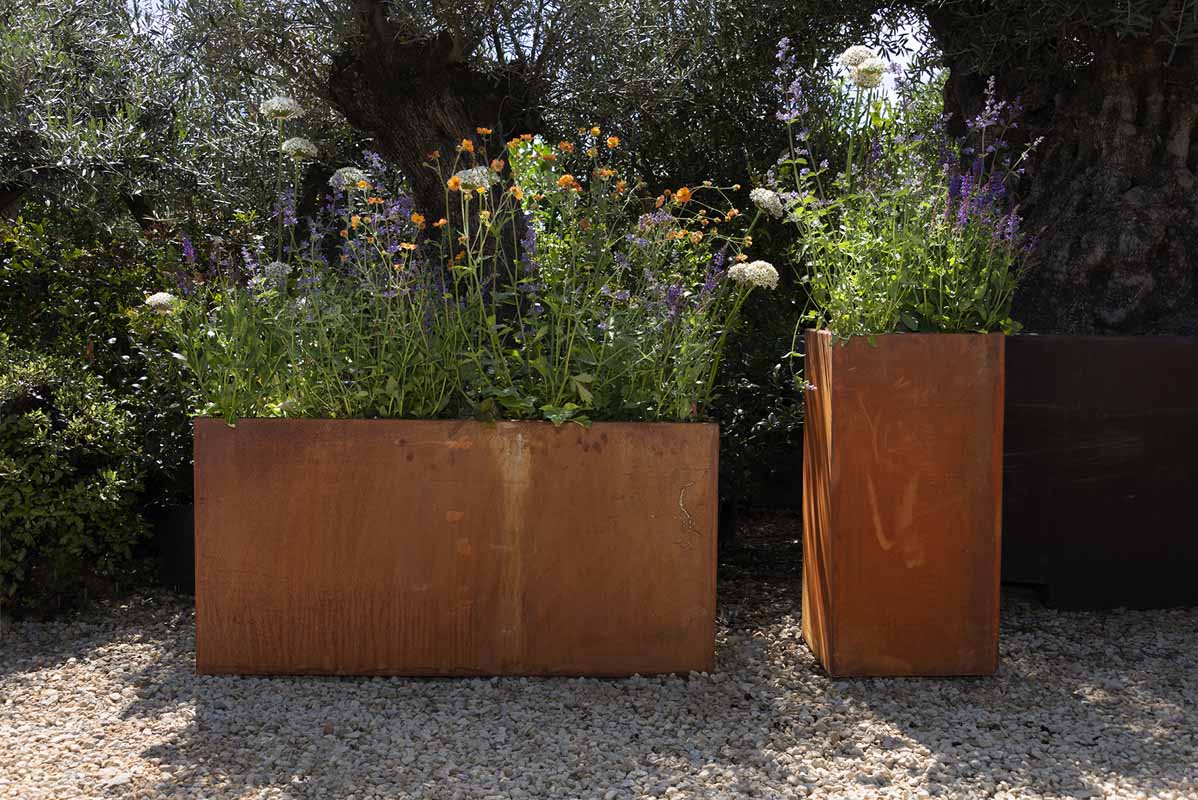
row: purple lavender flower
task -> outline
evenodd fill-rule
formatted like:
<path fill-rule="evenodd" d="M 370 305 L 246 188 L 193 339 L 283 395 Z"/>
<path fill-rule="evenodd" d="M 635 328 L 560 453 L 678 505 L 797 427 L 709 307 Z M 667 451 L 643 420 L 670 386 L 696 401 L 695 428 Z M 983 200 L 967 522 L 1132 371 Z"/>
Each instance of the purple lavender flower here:
<path fill-rule="evenodd" d="M 526 270 L 530 272 L 537 270 L 536 254 L 537 248 L 537 234 L 532 218 L 529 214 L 524 213 L 523 218 L 525 230 L 520 242 L 520 260 Z"/>
<path fill-rule="evenodd" d="M 182 251 L 184 258 L 188 264 L 193 265 L 196 263 L 196 254 L 192 240 L 186 236 L 182 236 Z"/>

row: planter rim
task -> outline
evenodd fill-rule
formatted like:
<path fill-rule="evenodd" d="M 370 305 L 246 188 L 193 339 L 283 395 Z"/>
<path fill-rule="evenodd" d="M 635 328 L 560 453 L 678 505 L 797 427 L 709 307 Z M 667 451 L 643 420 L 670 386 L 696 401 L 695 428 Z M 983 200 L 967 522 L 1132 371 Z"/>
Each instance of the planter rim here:
<path fill-rule="evenodd" d="M 1172 334 L 1116 335 L 1088 334 L 1042 334 L 1030 332 L 1021 332 L 1010 337 L 1025 340 L 1034 339 L 1048 341 L 1081 341 L 1099 343 L 1142 343 L 1146 342 L 1161 343 L 1198 345 L 1198 336 L 1189 336 Z"/>
<path fill-rule="evenodd" d="M 894 332 L 874 334 L 852 334 L 847 336 L 835 333 L 827 329 L 805 328 L 805 333 L 846 341 L 861 339 L 882 338 L 945 338 L 958 337 L 981 338 L 997 336 L 1004 337 L 1008 335 L 998 331 L 984 333 L 972 332 L 958 332 L 954 333 L 936 332 L 917 333 L 907 332 Z"/>
<path fill-rule="evenodd" d="M 454 423 L 462 425 L 475 425 L 483 428 L 545 426 L 569 430 L 571 425 L 583 429 L 633 426 L 719 428 L 719 423 L 708 421 L 698 422 L 644 421 L 594 421 L 585 427 L 568 421 L 559 425 L 546 420 L 495 420 L 489 421 L 458 418 L 429 419 L 395 418 L 342 418 L 308 417 L 240 417 L 230 427 L 245 422 L 256 424 L 271 423 L 343 423 L 366 424 L 388 423 L 419 424 L 441 424 Z M 195 416 L 192 422 L 225 422 L 224 417 L 212 416 Z"/>

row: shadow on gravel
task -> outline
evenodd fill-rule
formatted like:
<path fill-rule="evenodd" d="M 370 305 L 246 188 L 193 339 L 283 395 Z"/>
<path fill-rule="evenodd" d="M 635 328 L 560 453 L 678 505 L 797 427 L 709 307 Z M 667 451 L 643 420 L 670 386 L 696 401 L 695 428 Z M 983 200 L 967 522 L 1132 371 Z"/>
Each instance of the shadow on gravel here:
<path fill-rule="evenodd" d="M 526 798 L 590 795 L 599 786 L 627 798 L 629 775 L 648 793 L 660 795 L 672 784 L 694 799 L 762 794 L 762 786 L 784 786 L 787 774 L 818 781 L 825 770 L 837 775 L 834 795 L 858 780 L 855 797 L 906 796 L 894 776 L 912 780 L 932 794 L 983 797 L 1009 786 L 1041 794 L 1087 796 L 1092 761 L 1128 780 L 1126 792 L 1152 795 L 1184 786 L 1181 759 L 1198 751 L 1198 681 L 1193 630 L 1198 612 L 1061 614 L 1016 597 L 1005 601 L 1001 671 L 993 678 L 969 679 L 832 681 L 823 675 L 799 637 L 799 557 L 795 520 L 773 517 L 721 556 L 717 672 L 712 679 L 610 680 L 524 679 L 477 680 L 196 677 L 191 619 L 144 634 L 163 637 L 164 658 L 130 679 L 139 696 L 124 714 L 132 718 L 155 718 L 194 708 L 194 716 L 171 740 L 142 752 L 169 768 L 170 780 L 156 791 L 249 796 L 263 789 L 285 790 L 290 797 L 331 798 L 374 794 L 472 798 L 523 790 Z M 585 781 L 582 790 L 551 782 L 550 772 Z M 871 771 L 890 760 L 890 777 Z"/>
<path fill-rule="evenodd" d="M 1198 648 L 1193 636 L 1198 610 L 1170 612 L 1059 613 L 1020 596 L 1004 599 L 1000 670 L 994 677 L 946 679 L 872 679 L 835 681 L 832 687 L 854 706 L 864 709 L 928 751 L 935 760 L 924 784 L 932 796 L 946 792 L 978 797 L 1004 788 L 1054 796 L 1102 797 L 1105 790 L 1092 779 L 1123 781 L 1122 794 L 1152 796 L 1198 790 L 1192 763 L 1198 748 Z M 1155 632 L 1154 643 L 1142 648 L 1134 634 L 1147 629 Z M 881 737 L 876 746 L 894 745 L 890 737 Z M 849 745 L 844 756 L 856 757 L 856 747 Z"/>

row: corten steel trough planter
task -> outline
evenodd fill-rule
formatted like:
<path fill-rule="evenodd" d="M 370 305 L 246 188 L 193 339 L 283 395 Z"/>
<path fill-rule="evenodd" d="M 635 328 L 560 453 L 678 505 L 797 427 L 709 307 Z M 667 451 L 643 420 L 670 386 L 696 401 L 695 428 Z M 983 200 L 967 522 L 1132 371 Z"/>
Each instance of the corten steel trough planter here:
<path fill-rule="evenodd" d="M 1198 535 L 1194 507 L 1198 492 L 1198 337 L 1019 336 L 1008 339 L 1005 454 L 1003 580 L 1040 585 L 1045 603 L 1066 609 L 1141 608 L 1198 605 Z"/>
<path fill-rule="evenodd" d="M 824 331 L 806 333 L 806 412 L 804 438 L 804 552 L 801 626 L 805 640 L 830 676 L 983 675 L 996 670 L 998 647 L 1004 364 L 1004 337 L 999 334 L 900 334 L 839 339 Z"/>
<path fill-rule="evenodd" d="M 241 420 L 233 427 L 218 419 L 198 419 L 195 426 L 197 670 L 202 673 L 431 675 L 624 675 L 712 670 L 714 663 L 718 427 L 706 424 L 598 423 L 589 428 L 548 423 L 378 420 Z"/>

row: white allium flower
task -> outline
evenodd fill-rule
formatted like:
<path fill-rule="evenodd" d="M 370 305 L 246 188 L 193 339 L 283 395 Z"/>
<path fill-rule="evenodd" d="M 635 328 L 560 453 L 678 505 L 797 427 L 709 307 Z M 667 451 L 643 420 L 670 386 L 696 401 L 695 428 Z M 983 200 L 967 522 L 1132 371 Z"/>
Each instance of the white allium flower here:
<path fill-rule="evenodd" d="M 784 207 L 782 199 L 776 192 L 765 188 L 756 188 L 750 191 L 750 199 L 759 209 L 774 218 L 781 218 L 784 214 Z"/>
<path fill-rule="evenodd" d="M 360 169 L 353 167 L 342 167 L 336 171 L 330 179 L 329 184 L 333 189 L 338 190 L 348 189 L 356 186 L 359 182 L 368 180 L 365 172 Z"/>
<path fill-rule="evenodd" d="M 300 117 L 305 113 L 303 108 L 293 98 L 282 96 L 275 96 L 262 102 L 260 106 L 260 113 L 273 120 L 287 120 Z"/>
<path fill-rule="evenodd" d="M 268 280 L 276 284 L 281 284 L 285 282 L 292 270 L 291 265 L 285 262 L 279 261 L 275 261 L 266 265 L 263 269 L 264 274 Z"/>
<path fill-rule="evenodd" d="M 147 297 L 144 303 L 148 306 L 156 313 L 160 315 L 166 315 L 170 313 L 178 299 L 172 294 L 167 292 L 157 292 Z"/>
<path fill-rule="evenodd" d="M 316 145 L 308 139 L 301 137 L 294 137 L 285 141 L 281 146 L 281 150 L 283 154 L 295 160 L 310 160 L 314 159 L 318 156 L 319 151 Z"/>
<path fill-rule="evenodd" d="M 851 75 L 854 82 L 858 87 L 869 89 L 879 86 L 882 82 L 887 66 L 885 62 L 879 58 L 873 57 L 862 62 L 852 69 Z"/>
<path fill-rule="evenodd" d="M 779 277 L 778 273 L 774 266 L 766 261 L 759 260 L 751 262 L 734 264 L 728 271 L 728 277 L 735 282 L 760 287 L 764 287 L 772 289 L 776 288 Z"/>
<path fill-rule="evenodd" d="M 877 54 L 873 49 L 863 45 L 856 45 L 849 48 L 841 54 L 838 58 L 839 63 L 844 67 L 851 70 L 871 58 L 877 58 Z"/>
<path fill-rule="evenodd" d="M 455 173 L 456 177 L 460 179 L 463 189 L 472 190 L 481 188 L 486 189 L 498 182 L 500 178 L 486 166 L 478 166 Z"/>

